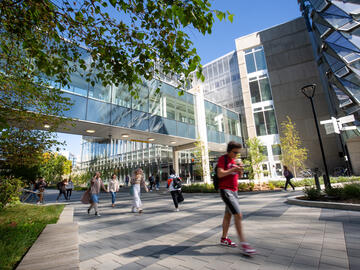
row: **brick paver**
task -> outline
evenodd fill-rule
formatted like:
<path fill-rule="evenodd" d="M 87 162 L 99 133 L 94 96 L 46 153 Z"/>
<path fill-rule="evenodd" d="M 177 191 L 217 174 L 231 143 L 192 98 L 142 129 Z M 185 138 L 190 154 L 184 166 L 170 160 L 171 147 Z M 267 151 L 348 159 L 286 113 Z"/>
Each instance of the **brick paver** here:
<path fill-rule="evenodd" d="M 252 258 L 241 255 L 239 249 L 220 246 L 221 227 L 224 205 L 217 194 L 184 194 L 185 202 L 180 206 L 181 212 L 174 212 L 170 194 L 153 193 L 143 194 L 144 213 L 140 215 L 131 213 L 131 197 L 126 193 L 118 193 L 118 203 L 115 209 L 110 207 L 110 196 L 103 194 L 101 200 L 100 208 L 101 218 L 86 214 L 87 206 L 75 203 L 74 221 L 79 223 L 80 255 L 80 268 L 84 270 L 89 269 L 201 269 L 316 269 L 360 269 L 360 212 L 303 207 L 285 204 L 286 197 L 295 193 L 276 193 L 240 195 L 240 204 L 243 211 L 245 234 L 249 241 L 260 253 Z M 237 241 L 233 225 L 229 234 Z"/>

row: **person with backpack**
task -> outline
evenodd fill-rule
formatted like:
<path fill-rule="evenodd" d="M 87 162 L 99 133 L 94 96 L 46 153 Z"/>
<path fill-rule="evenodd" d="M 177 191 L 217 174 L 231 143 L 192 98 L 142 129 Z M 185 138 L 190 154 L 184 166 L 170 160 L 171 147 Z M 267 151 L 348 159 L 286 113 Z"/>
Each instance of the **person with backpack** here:
<path fill-rule="evenodd" d="M 240 143 L 232 141 L 228 143 L 227 149 L 227 153 L 219 158 L 216 168 L 214 179 L 214 185 L 216 189 L 218 188 L 222 199 L 225 204 L 225 212 L 222 225 L 223 233 L 220 242 L 223 245 L 231 247 L 238 247 L 228 236 L 228 232 L 232 216 L 234 216 L 235 227 L 239 238 L 243 253 L 250 256 L 256 253 L 256 250 L 253 248 L 246 242 L 242 225 L 242 214 L 240 208 L 238 196 L 238 177 L 242 175 L 243 171 L 242 167 L 236 164 L 236 158 L 240 153 L 242 147 Z"/>
<path fill-rule="evenodd" d="M 154 186 L 155 188 L 155 180 L 153 175 L 150 175 L 148 179 L 149 181 L 149 189 L 151 193 Z"/>
<path fill-rule="evenodd" d="M 67 179 L 65 179 L 61 181 L 57 184 L 57 187 L 59 191 L 59 193 L 57 197 L 56 201 L 57 203 L 60 197 L 62 193 L 63 194 L 66 201 L 68 200 L 68 198 L 66 192 Z"/>
<path fill-rule="evenodd" d="M 170 169 L 170 175 L 168 181 L 168 188 L 170 192 L 174 203 L 176 213 L 177 212 L 179 211 L 178 204 L 184 201 L 184 199 L 181 190 L 182 183 L 181 178 L 177 175 L 173 169 Z"/>
<path fill-rule="evenodd" d="M 88 214 L 90 214 L 91 209 L 94 208 L 95 212 L 95 216 L 100 216 L 100 214 L 98 212 L 98 207 L 100 190 L 102 189 L 106 192 L 108 193 L 108 191 L 106 190 L 102 180 L 100 177 L 101 176 L 100 172 L 96 172 L 93 178 L 91 179 L 90 184 L 90 191 L 89 189 L 90 196 L 90 200 L 91 204 L 87 211 Z"/>
<path fill-rule="evenodd" d="M 285 188 L 284 186 L 284 191 L 288 191 L 287 190 L 288 183 L 293 189 L 294 192 L 295 190 L 295 188 L 291 182 L 291 179 L 295 177 L 293 176 L 292 172 L 288 169 L 288 167 L 284 165 L 283 168 L 283 172 L 284 176 L 286 179 Z"/>

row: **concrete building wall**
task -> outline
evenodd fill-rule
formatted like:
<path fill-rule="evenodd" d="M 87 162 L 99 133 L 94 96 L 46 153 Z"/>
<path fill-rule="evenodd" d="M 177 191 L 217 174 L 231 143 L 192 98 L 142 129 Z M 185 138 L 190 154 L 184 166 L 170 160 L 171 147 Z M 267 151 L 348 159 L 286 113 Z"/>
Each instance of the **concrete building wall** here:
<path fill-rule="evenodd" d="M 252 137 L 256 135 L 253 116 L 251 109 L 251 104 L 250 91 L 246 73 L 246 67 L 243 50 L 248 49 L 255 46 L 262 45 L 264 49 L 269 77 L 272 91 L 273 101 L 279 131 L 281 136 L 281 124 L 288 116 L 295 122 L 304 146 L 309 150 L 309 158 L 306 162 L 306 167 L 311 168 L 317 167 L 323 169 L 323 164 L 310 102 L 300 91 L 301 87 L 308 84 L 317 84 L 316 94 L 314 100 L 317 114 L 319 121 L 329 119 L 330 117 L 328 106 L 321 84 L 319 73 L 314 58 L 309 36 L 303 18 L 297 19 L 275 27 L 237 39 L 236 46 L 238 55 L 247 124 L 249 137 Z M 329 169 L 331 174 L 333 168 L 344 165 L 339 155 L 341 148 L 335 135 L 326 135 L 324 127 L 320 127 L 322 137 Z"/>

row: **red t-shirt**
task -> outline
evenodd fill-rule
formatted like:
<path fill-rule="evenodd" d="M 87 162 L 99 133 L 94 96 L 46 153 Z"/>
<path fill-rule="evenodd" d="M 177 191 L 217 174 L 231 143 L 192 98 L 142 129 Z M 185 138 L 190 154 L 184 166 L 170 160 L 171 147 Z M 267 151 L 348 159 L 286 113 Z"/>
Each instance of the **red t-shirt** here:
<path fill-rule="evenodd" d="M 238 173 L 234 173 L 232 174 L 231 174 L 219 179 L 219 189 L 228 189 L 233 191 L 237 191 L 238 189 Z M 231 169 L 235 164 L 236 166 L 235 159 L 230 159 L 227 155 L 227 165 L 225 169 L 225 154 L 218 159 L 218 165 L 217 163 L 218 168 L 223 168 L 221 169 L 227 170 Z"/>

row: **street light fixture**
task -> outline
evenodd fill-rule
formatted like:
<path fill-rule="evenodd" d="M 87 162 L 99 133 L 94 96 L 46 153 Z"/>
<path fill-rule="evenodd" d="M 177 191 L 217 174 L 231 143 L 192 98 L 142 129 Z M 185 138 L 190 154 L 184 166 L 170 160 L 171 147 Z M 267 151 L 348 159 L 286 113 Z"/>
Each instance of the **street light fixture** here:
<path fill-rule="evenodd" d="M 304 86 L 301 89 L 302 93 L 310 100 L 314 117 L 317 132 L 320 146 L 322 155 L 323 163 L 325 171 L 325 175 L 326 179 L 324 179 L 324 183 L 326 188 L 331 188 L 330 180 L 329 176 L 328 169 L 325 156 L 321 137 L 319 128 L 318 121 L 314 105 L 313 98 L 315 94 L 316 84 L 312 84 Z"/>

